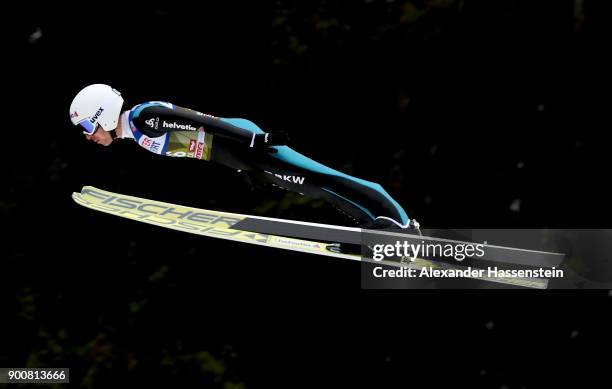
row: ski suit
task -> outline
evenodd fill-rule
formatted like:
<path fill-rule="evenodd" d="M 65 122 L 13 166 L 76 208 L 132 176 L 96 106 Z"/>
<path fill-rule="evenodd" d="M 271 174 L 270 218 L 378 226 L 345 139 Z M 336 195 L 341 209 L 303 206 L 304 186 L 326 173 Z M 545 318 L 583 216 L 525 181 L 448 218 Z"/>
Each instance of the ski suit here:
<path fill-rule="evenodd" d="M 403 209 L 379 184 L 350 176 L 321 164 L 284 145 L 258 147 L 258 143 L 267 140 L 267 134 L 249 120 L 237 118 L 220 118 L 164 102 L 151 101 L 136 106 L 122 114 L 122 138 L 132 138 L 142 147 L 156 154 L 212 161 L 273 185 L 314 198 L 324 199 L 346 214 L 363 227 L 369 227 L 381 222 L 401 228 L 408 228 L 410 220 Z"/>

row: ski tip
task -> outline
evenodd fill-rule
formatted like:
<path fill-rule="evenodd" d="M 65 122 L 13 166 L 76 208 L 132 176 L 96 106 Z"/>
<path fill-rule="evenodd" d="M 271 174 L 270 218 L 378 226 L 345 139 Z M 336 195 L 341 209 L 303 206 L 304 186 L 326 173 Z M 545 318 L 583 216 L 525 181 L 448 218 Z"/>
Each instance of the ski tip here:
<path fill-rule="evenodd" d="M 88 186 L 83 186 L 81 190 L 81 194 L 82 193 L 87 190 L 97 190 L 97 188 L 93 186 L 90 186 L 86 185 Z"/>

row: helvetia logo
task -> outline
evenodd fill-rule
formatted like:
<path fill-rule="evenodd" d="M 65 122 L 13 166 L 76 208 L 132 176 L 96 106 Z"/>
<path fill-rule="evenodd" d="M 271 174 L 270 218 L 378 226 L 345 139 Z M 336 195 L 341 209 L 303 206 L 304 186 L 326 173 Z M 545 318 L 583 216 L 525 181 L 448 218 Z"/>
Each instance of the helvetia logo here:
<path fill-rule="evenodd" d="M 95 124 L 97 121 L 99 117 L 104 110 L 101 106 L 90 120 L 90 123 Z"/>
<path fill-rule="evenodd" d="M 162 122 L 162 126 L 163 128 L 172 129 L 176 129 L 190 131 L 197 131 L 197 128 L 189 124 L 179 124 L 175 122 L 171 122 L 169 123 L 164 121 Z"/>

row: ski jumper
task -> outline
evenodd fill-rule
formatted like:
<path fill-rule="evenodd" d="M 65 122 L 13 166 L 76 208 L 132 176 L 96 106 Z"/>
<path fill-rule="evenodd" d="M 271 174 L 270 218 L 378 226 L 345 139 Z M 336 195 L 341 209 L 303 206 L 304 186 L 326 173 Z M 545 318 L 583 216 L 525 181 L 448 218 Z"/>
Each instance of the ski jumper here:
<path fill-rule="evenodd" d="M 191 158 L 212 161 L 273 185 L 314 198 L 322 198 L 329 202 L 363 227 L 385 224 L 406 229 L 410 224 L 410 220 L 401 206 L 378 184 L 348 175 L 321 164 L 284 145 L 270 145 L 269 139 L 275 134 L 266 133 L 251 121 L 245 119 L 216 117 L 164 102 L 153 101 L 137 105 L 122 114 L 122 138 L 132 138 L 142 147 L 156 154 L 174 157 Z"/>

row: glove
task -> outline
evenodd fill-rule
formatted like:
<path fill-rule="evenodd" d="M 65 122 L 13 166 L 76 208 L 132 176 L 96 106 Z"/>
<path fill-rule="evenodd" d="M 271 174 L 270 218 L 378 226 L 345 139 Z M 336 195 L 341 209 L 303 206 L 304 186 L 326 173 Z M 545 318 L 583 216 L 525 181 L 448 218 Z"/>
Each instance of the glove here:
<path fill-rule="evenodd" d="M 261 149 L 270 146 L 275 146 L 286 145 L 289 140 L 288 133 L 281 131 L 277 132 L 259 134 L 256 134 L 254 140 L 253 147 Z"/>

